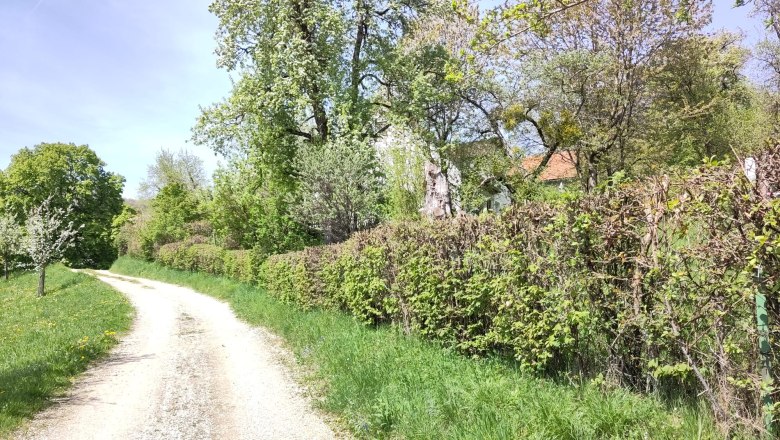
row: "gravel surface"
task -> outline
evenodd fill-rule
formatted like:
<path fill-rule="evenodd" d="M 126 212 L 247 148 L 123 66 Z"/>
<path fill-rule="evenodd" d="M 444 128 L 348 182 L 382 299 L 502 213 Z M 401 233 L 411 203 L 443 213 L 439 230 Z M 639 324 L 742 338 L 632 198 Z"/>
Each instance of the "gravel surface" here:
<path fill-rule="evenodd" d="M 189 289 L 156 281 L 114 275 L 106 271 L 98 271 L 99 278 L 126 295 L 137 309 L 137 317 L 132 329 L 105 360 L 79 378 L 69 395 L 41 413 L 15 437 L 21 439 L 83 440 L 101 439 L 331 439 L 337 436 L 311 408 L 299 387 L 292 378 L 283 363 L 285 355 L 276 338 L 263 330 L 252 327 L 237 319 L 227 304 Z"/>

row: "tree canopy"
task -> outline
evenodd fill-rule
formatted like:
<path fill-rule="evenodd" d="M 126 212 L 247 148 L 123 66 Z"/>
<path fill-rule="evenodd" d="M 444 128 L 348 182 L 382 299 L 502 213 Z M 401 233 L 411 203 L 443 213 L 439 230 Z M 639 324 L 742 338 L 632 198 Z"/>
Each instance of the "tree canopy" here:
<path fill-rule="evenodd" d="M 23 148 L 13 156 L 3 176 L 1 199 L 5 209 L 21 222 L 25 221 L 31 209 L 40 205 L 49 198 L 51 209 L 70 209 L 68 220 L 83 226 L 79 233 L 79 241 L 64 252 L 64 258 L 72 265 L 78 267 L 108 267 L 116 259 L 117 251 L 111 237 L 111 227 L 114 217 L 122 211 L 123 203 L 122 196 L 124 178 L 105 169 L 105 164 L 88 146 L 62 143 L 44 143 L 31 148 Z"/>

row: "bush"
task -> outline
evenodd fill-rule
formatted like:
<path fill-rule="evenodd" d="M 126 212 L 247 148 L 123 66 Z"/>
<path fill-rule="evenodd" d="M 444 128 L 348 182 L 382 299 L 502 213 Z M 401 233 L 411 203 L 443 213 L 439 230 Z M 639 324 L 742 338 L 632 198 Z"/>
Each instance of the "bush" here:
<path fill-rule="evenodd" d="M 367 229 L 377 224 L 383 211 L 382 200 L 382 177 L 374 148 L 365 143 L 360 136 L 348 136 L 319 146 L 310 146 L 308 151 L 297 158 L 296 165 L 299 176 L 299 186 L 295 196 L 291 203 L 293 217 L 301 224 L 307 225 L 322 234 L 327 243 L 334 243 L 343 241 L 356 231 Z"/>
<path fill-rule="evenodd" d="M 218 275 L 223 275 L 249 284 L 255 281 L 254 270 L 254 259 L 251 251 L 237 250 L 225 250 L 217 246 L 205 243 L 205 237 L 195 236 L 181 242 L 171 243 L 161 246 L 157 255 L 157 261 L 164 265 L 181 270 L 203 272 Z"/>
<path fill-rule="evenodd" d="M 256 281 L 254 259 L 251 251 L 241 250 L 226 250 L 223 254 L 224 261 L 223 265 L 224 269 L 224 275 L 242 282 L 249 283 Z"/>

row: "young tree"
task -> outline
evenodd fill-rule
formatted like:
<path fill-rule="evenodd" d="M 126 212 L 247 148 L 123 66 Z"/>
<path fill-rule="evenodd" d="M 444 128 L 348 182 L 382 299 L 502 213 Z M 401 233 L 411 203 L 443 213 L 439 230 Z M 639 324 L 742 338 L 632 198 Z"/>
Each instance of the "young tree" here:
<path fill-rule="evenodd" d="M 79 231 L 83 226 L 75 227 L 72 221 L 67 220 L 72 210 L 72 206 L 66 209 L 51 206 L 53 198 L 49 197 L 30 211 L 25 222 L 25 234 L 21 241 L 21 248 L 30 259 L 35 270 L 39 275 L 37 294 L 41 298 L 45 293 L 45 273 L 47 266 L 63 257 L 67 249 L 74 245 Z"/>
<path fill-rule="evenodd" d="M 300 175 L 300 183 L 297 198 L 293 200 L 292 211 L 296 219 L 320 232 L 328 243 L 340 242 L 347 239 L 352 233 L 377 225 L 383 210 L 382 199 L 381 175 L 374 147 L 358 139 L 343 138 L 314 147 L 298 158 L 297 165 Z"/>
<path fill-rule="evenodd" d="M 162 188 L 151 203 L 151 215 L 140 232 L 141 238 L 141 247 L 143 251 L 144 257 L 151 260 L 160 246 L 182 240 L 188 236 L 187 225 L 192 222 L 199 220 L 204 216 L 194 194 L 186 189 L 181 182 L 173 182 Z"/>
<path fill-rule="evenodd" d="M 11 259 L 19 250 L 20 243 L 22 236 L 21 230 L 14 215 L 5 213 L 0 216 L 0 256 L 3 260 L 4 272 L 4 277 L 7 282 L 9 275 L 9 266 Z"/>
<path fill-rule="evenodd" d="M 207 185 L 207 179 L 202 160 L 197 156 L 185 150 L 175 152 L 162 148 L 158 153 L 153 164 L 148 166 L 147 177 L 140 185 L 140 193 L 143 197 L 151 199 L 167 185 L 175 183 L 179 183 L 187 190 L 191 192 L 199 190 Z"/>

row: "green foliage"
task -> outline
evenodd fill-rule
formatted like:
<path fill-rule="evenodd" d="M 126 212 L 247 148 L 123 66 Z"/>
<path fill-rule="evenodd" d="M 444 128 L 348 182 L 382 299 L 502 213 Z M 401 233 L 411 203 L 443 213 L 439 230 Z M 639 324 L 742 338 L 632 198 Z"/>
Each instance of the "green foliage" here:
<path fill-rule="evenodd" d="M 250 283 L 256 281 L 255 258 L 251 251 L 237 250 L 226 250 L 220 247 L 205 243 L 204 237 L 194 236 L 184 241 L 166 244 L 160 247 L 156 260 L 162 264 L 181 270 L 201 272 L 217 275 L 223 275 L 243 282 Z"/>
<path fill-rule="evenodd" d="M 423 175 L 424 157 L 418 146 L 410 145 L 406 146 L 392 146 L 387 153 L 387 162 L 384 166 L 387 182 L 386 181 L 387 216 L 392 220 L 398 221 L 419 219 L 421 206 L 425 190 L 425 179 Z"/>
<path fill-rule="evenodd" d="M 5 278 L 8 278 L 9 269 L 13 267 L 14 260 L 21 251 L 20 246 L 22 238 L 22 229 L 18 223 L 15 216 L 6 213 L 0 214 L 0 256 L 3 260 L 4 274 Z"/>
<path fill-rule="evenodd" d="M 299 176 L 293 162 L 298 158 L 305 161 L 308 153 L 298 154 L 306 150 L 315 151 L 327 142 L 361 142 L 378 137 L 387 127 L 375 100 L 385 65 L 393 58 L 393 46 L 408 27 L 408 22 L 423 5 L 416 1 L 400 5 L 370 0 L 362 0 L 355 3 L 318 0 L 303 4 L 290 0 L 264 0 L 250 4 L 237 0 L 216 0 L 209 7 L 219 20 L 217 63 L 228 71 L 235 71 L 239 76 L 229 98 L 204 110 L 194 130 L 194 140 L 232 159 L 248 160 L 260 176 L 252 187 L 263 186 L 263 199 L 274 207 L 261 218 L 260 233 L 264 235 L 251 244 L 266 252 L 275 251 L 272 242 L 279 236 L 286 238 L 285 229 L 291 227 L 298 230 L 289 238 L 307 238 L 304 228 L 289 221 L 290 212 L 278 196 L 296 190 Z M 294 244 L 290 243 L 276 249 L 292 249 Z M 239 235 L 246 236 L 246 231 L 239 231 Z"/>
<path fill-rule="evenodd" d="M 743 154 L 756 148 L 753 142 L 769 136 L 768 125 L 754 114 L 761 109 L 760 100 L 740 73 L 747 61 L 747 50 L 739 46 L 739 37 L 729 34 L 721 34 L 711 37 L 698 35 L 675 42 L 665 49 L 665 61 L 651 82 L 651 87 L 656 96 L 648 111 L 645 155 L 642 159 L 651 170 L 661 165 L 695 166 L 710 157 L 722 158 L 730 156 L 733 151 Z M 756 124 L 766 125 L 763 133 L 757 132 Z"/>
<path fill-rule="evenodd" d="M 9 282 L 0 285 L 0 308 L 3 312 L 0 321 L 0 437 L 5 435 L 51 403 L 50 399 L 61 395 L 72 383 L 73 377 L 87 368 L 90 363 L 103 356 L 117 341 L 117 334 L 126 331 L 132 322 L 132 307 L 123 296 L 95 278 L 82 274 L 73 273 L 61 265 L 49 267 L 48 274 L 49 294 L 42 298 L 36 298 L 37 274 L 15 274 Z"/>
<path fill-rule="evenodd" d="M 151 204 L 152 212 L 149 221 L 144 224 L 144 228 L 140 232 L 142 253 L 145 258 L 152 259 L 162 245 L 182 240 L 189 235 L 187 228 L 188 224 L 201 218 L 201 214 L 198 203 L 193 193 L 188 191 L 181 183 L 176 182 L 168 185 L 161 189 Z"/>
<path fill-rule="evenodd" d="M 461 177 L 458 192 L 461 210 L 472 213 L 479 213 L 486 209 L 493 209 L 489 204 L 491 198 L 503 192 L 509 192 L 508 186 L 514 187 L 512 173 L 517 173 L 521 163 L 509 156 L 497 139 L 490 139 L 485 141 L 464 143 L 452 146 L 449 150 L 448 157 L 457 168 Z"/>
<path fill-rule="evenodd" d="M 301 249 L 305 246 L 319 243 L 313 231 L 293 219 L 290 212 L 289 195 L 295 192 L 296 185 L 286 177 L 277 175 L 275 171 L 264 166 L 261 161 L 247 159 L 234 161 L 229 168 L 223 168 L 215 172 L 213 197 L 208 206 L 209 219 L 213 226 L 217 237 L 223 246 L 230 249 L 252 249 L 260 256 Z"/>
<path fill-rule="evenodd" d="M 598 380 L 557 382 L 530 377 L 512 366 L 497 359 L 469 359 L 417 337 L 409 337 L 391 327 L 369 328 L 342 314 L 316 309 L 301 310 L 277 299 L 263 289 L 203 274 L 182 272 L 122 257 L 111 269 L 124 274 L 148 277 L 187 286 L 228 301 L 243 320 L 269 329 L 284 338 L 306 370 L 312 372 L 310 388 L 318 398 L 316 402 L 326 411 L 336 414 L 358 439 L 430 439 L 638 439 L 721 438 L 705 410 L 678 402 L 671 409 L 651 397 L 642 397 L 624 390 L 603 387 Z M 306 283 L 304 273 L 292 266 L 334 260 L 330 251 L 341 246 L 328 246 L 279 257 L 278 264 L 264 266 L 288 275 L 281 280 L 268 276 L 269 286 L 297 297 L 313 293 L 282 287 L 286 282 Z M 379 260 L 363 266 L 368 274 L 371 266 Z"/>
<path fill-rule="evenodd" d="M 84 225 L 79 234 L 79 241 L 65 253 L 65 259 L 69 264 L 78 267 L 92 266 L 105 268 L 109 266 L 117 256 L 117 250 L 112 239 L 112 223 L 115 217 L 121 213 L 123 204 L 121 196 L 124 182 L 124 178 L 104 170 L 105 165 L 89 147 L 58 143 L 54 144 L 41 144 L 32 149 L 24 148 L 14 155 L 4 175 L 2 199 L 8 210 L 22 222 L 31 208 L 39 205 L 51 196 L 51 207 L 55 209 L 66 209 L 74 204 L 69 220 L 78 225 Z"/>
<path fill-rule="evenodd" d="M 568 195 L 516 207 L 500 216 L 467 217 L 439 222 L 389 224 L 355 236 L 340 246 L 269 257 L 260 267 L 260 280 L 272 294 L 287 302 L 341 309 L 365 324 L 394 323 L 406 331 L 440 341 L 465 353 L 511 355 L 524 370 L 591 377 L 592 372 L 608 372 L 606 380 L 639 390 L 690 396 L 704 392 L 723 431 L 740 432 L 751 425 L 739 422 L 756 416 L 756 407 L 744 407 L 738 402 L 755 398 L 760 389 L 753 341 L 756 336 L 752 300 L 756 288 L 751 277 L 761 263 L 768 286 L 776 285 L 779 274 L 777 214 L 779 203 L 763 200 L 747 185 L 741 170 L 718 164 L 677 178 L 674 188 L 664 179 L 624 184 L 615 179 L 602 194 L 588 197 Z M 778 158 L 776 150 L 761 159 L 772 165 Z M 767 173 L 775 179 L 777 170 L 768 164 Z"/>
<path fill-rule="evenodd" d="M 296 161 L 296 168 L 299 175 L 299 182 L 296 194 L 291 200 L 293 217 L 300 223 L 307 225 L 322 234 L 326 242 L 331 243 L 342 241 L 348 238 L 352 233 L 372 227 L 379 222 L 382 210 L 381 172 L 372 146 L 356 137 L 343 137 L 333 141 L 302 151 Z"/>
<path fill-rule="evenodd" d="M 132 225 L 135 217 L 139 214 L 137 210 L 125 203 L 120 214 L 116 216 L 112 222 L 112 227 L 111 236 L 120 256 L 128 253 L 130 245 L 129 241 L 133 239 L 133 238 L 127 229 Z"/>

